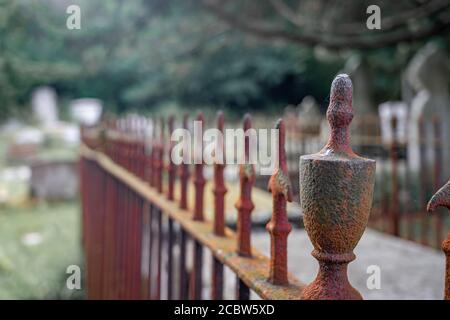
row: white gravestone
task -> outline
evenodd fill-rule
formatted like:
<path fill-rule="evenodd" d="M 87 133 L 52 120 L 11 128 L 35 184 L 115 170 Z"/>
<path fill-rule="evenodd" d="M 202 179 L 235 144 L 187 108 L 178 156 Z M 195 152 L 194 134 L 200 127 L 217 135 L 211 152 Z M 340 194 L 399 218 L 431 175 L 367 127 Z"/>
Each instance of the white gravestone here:
<path fill-rule="evenodd" d="M 57 97 L 56 93 L 54 89 L 49 87 L 37 87 L 32 94 L 31 103 L 34 116 L 41 126 L 48 127 L 54 125 L 58 120 L 58 114 Z"/>
<path fill-rule="evenodd" d="M 101 100 L 97 99 L 87 98 L 83 98 L 85 99 L 81 99 L 73 100 L 70 104 L 70 109 L 73 120 L 82 125 L 91 126 L 95 125 L 99 120 L 101 116 L 103 107 Z"/>
<path fill-rule="evenodd" d="M 421 49 L 413 58 L 408 67 L 408 79 L 415 91 L 415 95 L 411 103 L 410 118 L 408 132 L 408 157 L 411 168 L 418 170 L 421 166 L 420 159 L 420 143 L 424 143 L 426 147 L 425 152 L 428 165 L 434 160 L 434 146 L 433 146 L 435 130 L 433 122 L 433 118 L 439 120 L 441 126 L 440 129 L 441 156 L 442 170 L 441 175 L 444 180 L 449 178 L 450 174 L 450 151 L 448 146 L 450 133 L 449 127 L 450 123 L 450 80 L 448 76 L 450 71 L 450 61 L 446 53 L 435 44 L 430 43 Z M 421 137 L 419 133 L 419 121 L 421 117 L 425 124 L 424 133 Z"/>
<path fill-rule="evenodd" d="M 390 144 L 395 136 L 397 142 L 402 144 L 406 143 L 407 137 L 407 133 L 408 111 L 407 104 L 403 102 L 399 101 L 389 101 L 379 105 L 379 109 L 378 109 L 381 122 L 381 138 L 383 144 Z M 397 120 L 397 125 L 395 134 L 393 131 L 392 122 L 393 118 Z"/>

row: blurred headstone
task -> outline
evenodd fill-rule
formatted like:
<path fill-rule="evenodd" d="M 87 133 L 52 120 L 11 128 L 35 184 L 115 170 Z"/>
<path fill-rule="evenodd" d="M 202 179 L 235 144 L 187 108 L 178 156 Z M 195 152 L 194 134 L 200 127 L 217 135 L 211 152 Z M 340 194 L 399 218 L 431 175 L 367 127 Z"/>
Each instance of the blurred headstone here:
<path fill-rule="evenodd" d="M 353 55 L 355 56 L 350 57 L 346 63 L 344 68 L 344 72 L 348 74 L 351 78 L 353 83 L 353 108 L 358 116 L 360 118 L 367 115 L 376 115 L 376 105 L 373 98 L 373 85 L 367 65 L 361 57 L 357 55 Z"/>
<path fill-rule="evenodd" d="M 319 106 L 313 96 L 306 96 L 298 106 L 298 116 L 307 118 L 310 117 L 322 117 Z"/>
<path fill-rule="evenodd" d="M 24 124 L 20 121 L 16 119 L 13 118 L 8 120 L 2 125 L 0 127 L 0 132 L 8 134 L 17 132 L 19 130 L 24 127 Z"/>
<path fill-rule="evenodd" d="M 74 100 L 70 103 L 70 109 L 73 120 L 82 125 L 88 126 L 92 126 L 96 124 L 99 120 L 101 116 L 103 107 L 101 100 L 97 99 L 87 98 L 80 99 Z"/>
<path fill-rule="evenodd" d="M 42 130 L 32 127 L 25 127 L 16 132 L 14 136 L 14 144 L 33 144 L 37 145 L 42 144 L 45 138 Z"/>
<path fill-rule="evenodd" d="M 319 106 L 313 96 L 305 96 L 297 108 L 297 113 L 301 132 L 314 135 L 320 135 L 320 124 L 323 117 L 320 111 Z"/>
<path fill-rule="evenodd" d="M 378 109 L 381 122 L 381 136 L 383 144 L 390 144 L 395 136 L 397 142 L 402 144 L 406 143 L 407 133 L 407 104 L 403 102 L 399 101 L 389 101 L 379 105 L 379 109 Z M 396 131 L 394 135 L 392 124 L 393 119 L 396 119 Z"/>
<path fill-rule="evenodd" d="M 447 179 L 450 175 L 450 167 L 446 164 L 450 163 L 450 151 L 448 147 L 448 138 L 450 135 L 449 124 L 450 126 L 450 92 L 449 94 L 450 82 L 449 76 L 450 68 L 450 62 L 448 56 L 443 50 L 433 43 L 430 43 L 425 46 L 414 56 L 409 65 L 407 71 L 408 80 L 416 92 L 411 104 L 408 141 L 408 157 L 411 168 L 418 170 L 421 164 L 420 151 L 420 143 L 425 144 L 426 152 L 426 160 L 429 164 L 434 158 L 434 134 L 435 126 L 432 119 L 437 119 L 440 123 L 440 133 L 441 153 L 442 157 L 441 162 L 443 164 L 441 174 L 443 179 Z M 419 135 L 419 122 L 422 117 L 425 131 L 423 135 Z"/>
<path fill-rule="evenodd" d="M 78 190 L 78 179 L 76 162 L 72 161 L 42 161 L 31 164 L 31 173 L 30 188 L 32 197 L 42 200 L 69 200 L 76 197 Z"/>
<path fill-rule="evenodd" d="M 46 134 L 48 138 L 64 143 L 64 146 L 74 146 L 79 144 L 80 138 L 79 128 L 76 124 L 59 121 L 56 125 L 46 130 Z"/>
<path fill-rule="evenodd" d="M 34 116 L 39 123 L 41 125 L 45 127 L 51 126 L 58 121 L 58 114 L 57 97 L 56 93 L 54 89 L 50 87 L 39 87 L 33 91 L 31 100 L 32 108 Z"/>
<path fill-rule="evenodd" d="M 31 127 L 23 127 L 18 130 L 15 134 L 11 142 L 8 146 L 6 154 L 6 161 L 12 165 L 16 165 L 28 162 L 36 156 L 39 146 L 45 141 L 44 133 L 39 129 Z"/>
<path fill-rule="evenodd" d="M 364 154 L 378 152 L 379 146 L 377 142 L 381 134 L 379 118 L 377 112 L 377 106 L 374 100 L 374 90 L 373 77 L 370 72 L 368 62 L 361 55 L 352 55 L 347 61 L 344 70 L 351 77 L 353 84 L 353 101 L 352 105 L 356 116 L 353 120 L 350 128 L 352 137 L 352 141 L 355 151 Z"/>

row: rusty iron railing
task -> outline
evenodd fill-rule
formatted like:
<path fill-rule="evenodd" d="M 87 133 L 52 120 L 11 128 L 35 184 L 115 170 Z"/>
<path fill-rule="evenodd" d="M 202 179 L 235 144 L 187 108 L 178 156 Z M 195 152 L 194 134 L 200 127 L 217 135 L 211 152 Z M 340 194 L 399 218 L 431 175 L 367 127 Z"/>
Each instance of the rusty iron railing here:
<path fill-rule="evenodd" d="M 286 252 L 274 251 L 270 260 L 250 245 L 251 222 L 250 215 L 253 205 L 251 201 L 252 177 L 255 173 L 244 164 L 241 169 L 241 196 L 236 205 L 241 222 L 237 234 L 224 225 L 224 196 L 226 192 L 223 164 L 215 164 L 214 177 L 215 213 L 213 222 L 204 220 L 202 206 L 205 181 L 202 164 L 196 164 L 194 176 L 191 181 L 188 164 L 182 164 L 176 168 L 169 155 L 167 167 L 163 165 L 164 150 L 163 131 L 149 139 L 131 129 L 134 123 L 126 123 L 125 128 L 116 125 L 82 130 L 83 145 L 80 152 L 81 190 L 83 218 L 83 240 L 86 259 L 88 297 L 94 299 L 161 299 L 163 290 L 167 299 L 202 299 L 203 252 L 208 249 L 213 255 L 211 299 L 223 299 L 223 267 L 227 266 L 237 275 L 237 299 L 249 299 L 250 289 L 264 299 L 299 299 L 303 286 L 296 278 L 287 273 L 286 260 L 278 272 L 275 253 L 287 258 L 287 247 L 281 248 Z M 190 240 L 193 244 L 192 269 L 188 271 L 187 260 L 187 244 Z M 180 194 L 177 200 L 174 195 L 176 169 L 178 169 Z M 193 211 L 188 204 L 188 191 L 192 188 L 195 192 Z M 279 209 L 274 210 L 274 219 L 284 219 L 283 205 L 278 205 Z M 223 114 L 218 115 L 218 129 L 223 131 L 224 121 Z M 277 223 L 273 232 L 269 227 L 274 242 L 278 244 Z M 177 260 L 178 266 L 174 265 L 174 246 L 178 247 L 179 256 Z M 167 175 L 168 188 L 163 187 L 164 171 Z M 174 119 L 170 118 L 168 127 L 173 131 Z M 250 119 L 247 115 L 244 127 L 249 129 Z M 170 155 L 173 145 L 169 144 L 166 154 Z M 285 279 L 281 286 L 275 279 Z M 202 121 L 203 116 L 199 115 L 197 120 Z M 183 125 L 187 128 L 187 116 Z M 168 279 L 164 285 L 161 279 Z M 159 129 L 165 128 L 160 122 Z M 245 147 L 248 153 L 248 141 Z M 175 286 L 174 279 L 178 280 Z"/>
<path fill-rule="evenodd" d="M 237 212 L 237 232 L 225 226 L 225 195 L 227 191 L 224 176 L 224 166 L 216 157 L 213 169 L 214 214 L 212 222 L 205 218 L 204 209 L 205 176 L 202 162 L 195 164 L 191 173 L 189 163 L 175 164 L 171 156 L 175 146 L 169 138 L 176 127 L 175 118 L 154 120 L 143 118 L 126 118 L 115 121 L 109 120 L 93 128 L 83 128 L 80 160 L 83 242 L 86 264 L 88 297 L 92 299 L 222 299 L 224 295 L 224 267 L 228 267 L 236 277 L 236 299 L 249 299 L 251 290 L 263 299 L 361 299 L 359 292 L 351 286 L 347 278 L 347 264 L 355 258 L 353 251 L 366 227 L 370 211 L 374 184 L 375 162 L 356 155 L 349 146 L 349 125 L 353 117 L 351 80 L 345 75 L 340 75 L 333 81 L 327 117 L 332 129 L 328 143 L 319 153 L 302 157 L 300 164 L 301 203 L 306 230 L 315 248 L 312 254 L 319 262 L 319 271 L 315 280 L 306 286 L 288 272 L 287 237 L 291 230 L 285 207 L 293 198 L 285 150 L 286 128 L 283 119 L 276 123 L 279 134 L 278 162 L 267 186 L 273 197 L 272 217 L 266 227 L 271 239 L 270 257 L 265 256 L 251 246 L 251 214 L 254 208 L 252 196 L 256 173 L 254 167 L 247 161 L 239 167 L 240 194 L 235 205 Z M 210 297 L 202 296 L 206 272 L 202 259 L 206 250 L 214 256 L 209 276 L 212 288 Z M 245 135 L 243 155 L 245 160 L 249 160 L 249 136 Z M 224 132 L 224 115 L 220 112 L 217 117 L 217 130 Z M 251 117 L 246 114 L 243 125 L 244 131 L 252 128 Z M 192 159 L 186 142 L 182 155 L 184 159 Z M 216 147 L 225 154 L 224 142 L 219 140 Z M 185 116 L 181 124 L 186 130 L 189 126 L 189 119 Z M 205 122 L 201 112 L 196 121 Z"/>

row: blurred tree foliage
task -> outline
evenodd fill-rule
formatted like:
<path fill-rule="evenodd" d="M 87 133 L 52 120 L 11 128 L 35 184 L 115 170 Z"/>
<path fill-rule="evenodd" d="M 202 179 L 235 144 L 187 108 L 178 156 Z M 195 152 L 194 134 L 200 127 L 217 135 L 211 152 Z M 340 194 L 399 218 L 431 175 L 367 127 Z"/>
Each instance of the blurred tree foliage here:
<path fill-rule="evenodd" d="M 167 102 L 174 102 L 186 107 L 203 105 L 226 106 L 238 111 L 249 109 L 261 109 L 293 103 L 299 103 L 305 95 L 311 94 L 325 105 L 331 79 L 343 66 L 346 58 L 353 53 L 348 51 L 331 53 L 323 49 L 276 41 L 263 41 L 249 36 L 223 22 L 203 8 L 197 0 L 135 0 L 131 1 L 53 0 L 0 0 L 0 120 L 10 115 L 26 113 L 32 89 L 39 85 L 50 85 L 56 88 L 61 98 L 95 97 L 104 100 L 106 108 L 120 112 L 131 109 L 148 109 Z M 378 81 L 383 97 L 398 96 L 398 71 L 409 58 L 414 49 L 393 48 L 379 50 L 369 55 L 373 66 L 385 73 L 385 78 Z M 71 4 L 78 4 L 81 8 L 81 30 L 67 30 L 66 25 L 66 7 Z M 383 61 L 392 61 L 397 63 L 383 67 Z"/>

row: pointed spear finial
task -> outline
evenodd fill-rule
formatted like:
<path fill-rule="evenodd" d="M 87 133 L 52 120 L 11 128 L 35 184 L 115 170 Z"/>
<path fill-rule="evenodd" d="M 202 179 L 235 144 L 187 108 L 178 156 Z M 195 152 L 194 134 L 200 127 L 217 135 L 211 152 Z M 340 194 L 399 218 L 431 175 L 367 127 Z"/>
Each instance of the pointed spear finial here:
<path fill-rule="evenodd" d="M 163 193 L 163 184 L 162 175 L 164 167 L 164 137 L 165 125 L 165 121 L 164 117 L 160 117 L 160 131 L 158 139 L 157 137 L 156 148 L 156 187 L 159 193 Z"/>
<path fill-rule="evenodd" d="M 181 187 L 180 194 L 180 209 L 187 209 L 188 207 L 187 201 L 188 183 L 190 174 L 189 170 L 189 166 L 187 157 L 190 157 L 190 153 L 188 156 L 185 152 L 188 151 L 191 146 L 186 144 L 183 149 L 183 161 L 180 165 L 180 189 Z M 186 113 L 183 118 L 183 129 L 188 130 L 189 126 L 188 125 L 189 116 Z M 184 143 L 187 144 L 187 142 Z"/>
<path fill-rule="evenodd" d="M 246 134 L 244 140 L 244 155 L 245 163 L 247 163 L 249 162 L 250 144 L 250 138 L 248 134 Z M 251 115 L 248 113 L 247 112 L 244 116 L 244 120 L 243 127 L 244 133 L 247 133 L 247 130 L 251 129 L 252 125 Z"/>
<path fill-rule="evenodd" d="M 168 150 L 168 157 L 169 161 L 167 169 L 168 175 L 168 193 L 167 195 L 169 200 L 173 200 L 174 198 L 174 188 L 176 176 L 176 166 L 172 160 L 172 156 L 171 154 L 174 147 L 175 143 L 176 142 L 172 141 L 171 136 L 174 130 L 174 126 L 175 118 L 172 114 L 168 120 L 168 129 L 169 133 L 168 137 L 170 140 L 170 142 Z"/>
<path fill-rule="evenodd" d="M 237 251 L 239 255 L 249 257 L 252 255 L 251 250 L 251 212 L 253 211 L 254 207 L 251 194 L 255 179 L 254 166 L 250 163 L 249 158 L 250 142 L 248 130 L 251 129 L 251 116 L 247 113 L 244 117 L 243 129 L 245 134 L 244 141 L 244 163 L 240 165 L 239 175 L 240 179 L 240 196 L 235 206 L 238 211 L 237 231 L 238 237 L 238 246 Z"/>
<path fill-rule="evenodd" d="M 276 285 L 288 285 L 287 260 L 287 238 L 292 228 L 291 224 L 288 222 L 287 211 L 287 202 L 292 202 L 292 189 L 287 168 L 285 146 L 285 124 L 281 118 L 276 125 L 279 137 L 278 148 L 278 162 L 275 171 L 269 181 L 268 189 L 272 194 L 273 201 L 272 216 L 266 227 L 271 237 L 271 249 L 270 264 L 269 281 Z"/>
<path fill-rule="evenodd" d="M 227 191 L 224 180 L 224 170 L 225 166 L 224 161 L 225 155 L 224 142 L 222 138 L 219 138 L 216 148 L 215 152 L 216 152 L 215 156 L 216 158 L 214 166 L 214 187 L 213 191 L 215 198 L 215 202 L 214 227 L 214 231 L 215 235 L 220 236 L 225 236 L 225 226 L 224 197 Z M 217 129 L 221 132 L 223 138 L 224 127 L 224 113 L 220 110 L 217 115 Z"/>
<path fill-rule="evenodd" d="M 202 161 L 195 164 L 195 172 L 194 179 L 195 193 L 194 214 L 193 219 L 197 221 L 204 221 L 203 206 L 203 201 L 204 187 L 206 182 L 203 173 L 203 157 L 201 157 Z M 198 139 L 196 142 L 198 147 L 200 148 L 200 155 L 204 154 L 203 153 L 203 136 L 201 133 L 198 137 L 194 137 L 194 139 Z M 204 115 L 200 111 L 197 117 L 197 120 L 203 127 L 204 123 Z"/>

